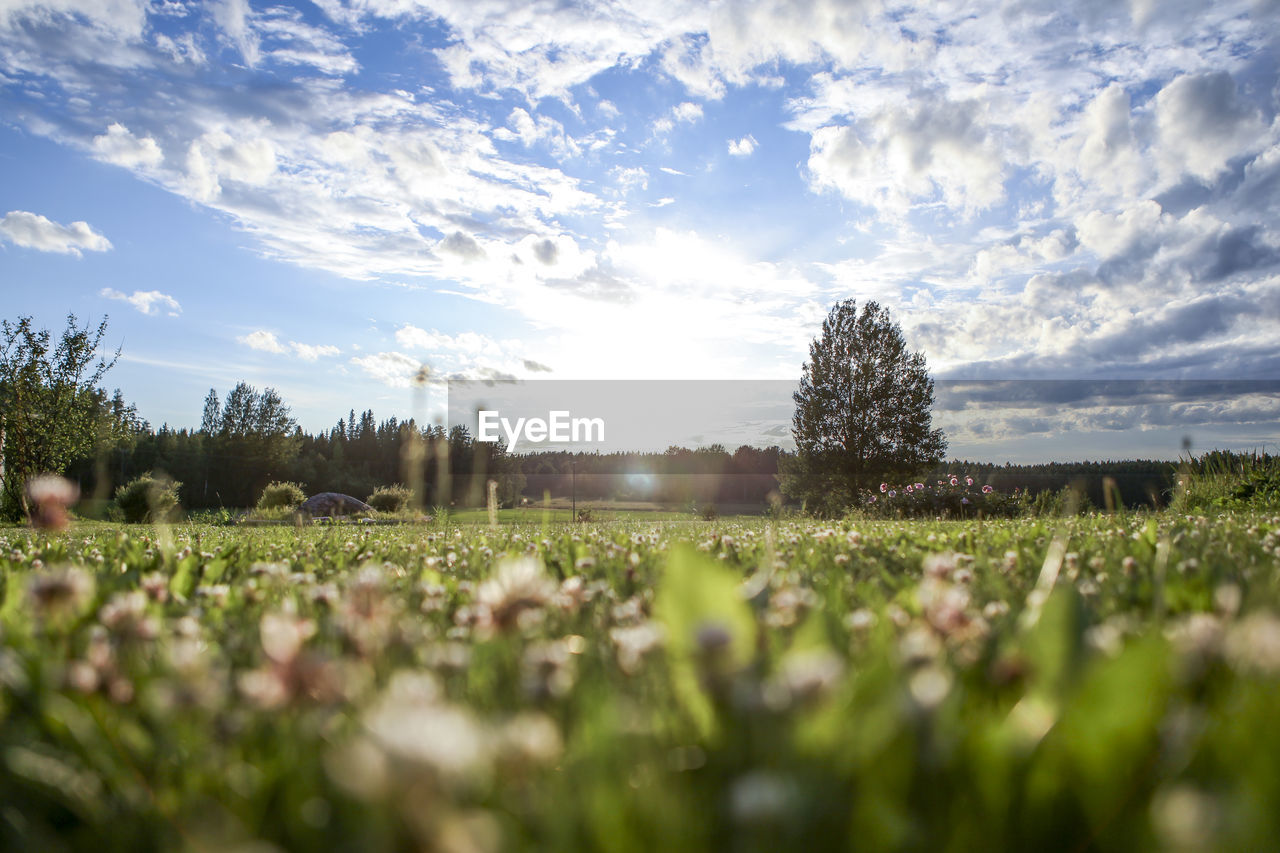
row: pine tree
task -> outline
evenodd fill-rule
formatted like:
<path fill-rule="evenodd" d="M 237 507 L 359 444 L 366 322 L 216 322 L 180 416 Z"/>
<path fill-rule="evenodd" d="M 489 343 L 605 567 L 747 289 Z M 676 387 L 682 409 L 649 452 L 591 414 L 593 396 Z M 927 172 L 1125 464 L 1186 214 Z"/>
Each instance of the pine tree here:
<path fill-rule="evenodd" d="M 867 302 L 859 314 L 854 299 L 836 304 L 823 324 L 821 337 L 810 344 L 810 358 L 804 367 L 799 389 L 793 396 L 796 406 L 792 428 L 798 451 L 783 471 L 783 489 L 790 495 L 804 499 L 811 508 L 832 513 L 852 505 L 860 492 L 884 481 L 897 482 L 939 462 L 947 444 L 941 429 L 931 429 L 931 407 L 934 401 L 933 382 L 928 374 L 923 353 L 908 351 L 899 326 L 890 319 L 889 312 L 874 302 Z"/>
<path fill-rule="evenodd" d="M 221 404 L 216 389 L 211 388 L 204 402 L 200 431 L 208 435 L 217 434 L 221 423 Z"/>

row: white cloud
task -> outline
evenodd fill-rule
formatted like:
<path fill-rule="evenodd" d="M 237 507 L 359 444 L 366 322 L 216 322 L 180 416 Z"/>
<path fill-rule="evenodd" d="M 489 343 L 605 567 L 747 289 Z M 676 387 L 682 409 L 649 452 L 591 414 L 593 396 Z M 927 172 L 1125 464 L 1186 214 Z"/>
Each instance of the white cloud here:
<path fill-rule="evenodd" d="M 850 125 L 821 127 L 813 133 L 809 166 L 815 188 L 832 188 L 854 201 L 901 215 L 915 203 L 939 200 L 951 208 L 972 212 L 990 207 L 1003 199 L 1007 152 L 1012 148 L 1004 137 L 1009 134 L 989 121 L 986 104 L 976 100 L 952 101 L 937 94 L 920 92 L 905 104 L 890 104 L 873 114 Z"/>
<path fill-rule="evenodd" d="M 1100 92 L 1086 108 L 1081 125 L 1081 144 L 1078 163 L 1079 173 L 1090 183 L 1108 192 L 1119 191 L 1130 196 L 1146 184 L 1149 170 L 1142 157 L 1133 127 L 1130 97 L 1121 84 L 1113 83 Z"/>
<path fill-rule="evenodd" d="M 686 123 L 691 123 L 695 122 L 703 117 L 703 109 L 701 105 L 691 102 L 682 102 L 672 108 L 672 116 L 678 121 Z"/>
<path fill-rule="evenodd" d="M 222 30 L 226 38 L 238 48 L 246 64 L 251 68 L 258 63 L 260 56 L 260 45 L 259 38 L 250 21 L 251 11 L 247 0 L 218 0 L 212 4 L 212 12 L 214 19 Z"/>
<path fill-rule="evenodd" d="M 1155 98 L 1155 111 L 1160 144 L 1159 154 L 1161 165 L 1171 181 L 1186 172 L 1203 181 L 1212 180 L 1224 170 L 1229 159 L 1261 148 L 1267 127 L 1258 108 L 1242 98 L 1232 77 L 1223 70 L 1210 73 L 1179 76 L 1162 89 Z"/>
<path fill-rule="evenodd" d="M 400 388 L 411 387 L 424 366 L 422 362 L 400 352 L 390 351 L 363 356 L 353 357 L 350 362 L 360 368 L 368 376 L 391 387 Z"/>
<path fill-rule="evenodd" d="M 281 355 L 287 351 L 275 334 L 267 330 L 256 330 L 245 335 L 235 338 L 238 342 L 252 349 Z"/>
<path fill-rule="evenodd" d="M 313 362 L 322 357 L 333 357 L 341 354 L 341 350 L 337 347 L 332 345 L 309 345 L 290 340 L 289 345 L 295 356 L 304 361 Z"/>
<path fill-rule="evenodd" d="M 749 157 L 756 149 L 758 143 L 753 135 L 749 134 L 739 139 L 728 141 L 728 154 L 740 157 Z"/>
<path fill-rule="evenodd" d="M 280 341 L 277 335 L 269 330 L 260 329 L 236 338 L 238 342 L 252 349 L 279 355 L 290 353 L 302 361 L 313 362 L 323 357 L 333 357 L 341 354 L 341 350 L 333 345 L 314 345 L 291 341 L 286 344 Z"/>
<path fill-rule="evenodd" d="M 146 291 L 138 291 L 128 294 L 109 288 L 103 288 L 98 294 L 103 297 L 114 300 L 125 301 L 142 314 L 154 316 L 163 312 L 171 316 L 178 316 L 182 310 L 178 301 L 173 297 L 156 290 Z"/>
<path fill-rule="evenodd" d="M 84 221 L 75 221 L 67 225 L 52 221 L 44 216 L 26 211 L 16 210 L 7 213 L 0 221 L 0 238 L 23 248 L 30 248 L 40 251 L 80 256 L 82 250 L 99 252 L 109 250 L 113 247 L 108 239 Z"/>
<path fill-rule="evenodd" d="M 156 140 L 151 137 L 136 137 L 122 124 L 112 123 L 105 134 L 95 137 L 92 142 L 92 148 L 99 159 L 122 167 L 143 169 L 156 167 L 163 161 L 163 154 Z"/>

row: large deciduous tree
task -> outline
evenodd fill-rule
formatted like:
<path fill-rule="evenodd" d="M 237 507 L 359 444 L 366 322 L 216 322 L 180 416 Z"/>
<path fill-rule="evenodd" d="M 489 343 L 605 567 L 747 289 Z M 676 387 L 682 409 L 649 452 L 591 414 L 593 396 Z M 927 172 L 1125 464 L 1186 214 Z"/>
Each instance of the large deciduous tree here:
<path fill-rule="evenodd" d="M 787 494 L 804 499 L 809 507 L 828 513 L 850 507 L 860 492 L 884 481 L 900 481 L 938 462 L 947 446 L 941 429 L 931 429 L 931 407 L 935 397 L 923 354 L 909 351 L 900 329 L 884 307 L 868 301 L 859 313 L 854 299 L 834 305 L 823 324 L 821 336 L 810 344 L 810 355 L 794 398 L 793 434 L 798 450 L 783 472 L 782 485 Z"/>
<path fill-rule="evenodd" d="M 103 421 L 110 418 L 112 403 L 98 384 L 106 372 L 115 364 L 120 352 L 104 356 L 99 350 L 108 325 L 105 317 L 96 327 L 80 326 L 72 313 L 56 345 L 49 331 L 36 329 L 30 316 L 0 323 L 0 480 L 4 481 L 0 502 L 0 516 L 13 519 L 28 513 L 23 488 L 28 479 L 42 473 L 62 474 L 70 463 L 93 453 L 102 436 Z"/>

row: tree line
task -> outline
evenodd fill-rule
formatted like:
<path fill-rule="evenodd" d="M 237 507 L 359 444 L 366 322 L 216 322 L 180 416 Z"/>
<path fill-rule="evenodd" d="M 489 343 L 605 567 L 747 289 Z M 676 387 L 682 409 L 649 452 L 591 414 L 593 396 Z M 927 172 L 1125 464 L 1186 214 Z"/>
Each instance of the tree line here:
<path fill-rule="evenodd" d="M 836 307 L 812 349 L 797 400 L 794 434 L 799 449 L 738 447 L 669 448 L 662 452 L 597 454 L 554 451 L 514 456 L 500 443 L 479 442 L 464 428 L 376 418 L 372 410 L 350 411 L 329 429 L 312 434 L 301 429 L 278 392 L 239 382 L 223 397 L 213 388 L 205 398 L 199 429 L 151 427 L 117 391 L 109 395 L 99 384 L 120 353 L 101 355 L 107 323 L 81 326 L 71 314 L 60 338 L 35 328 L 28 316 L 0 327 L 0 513 L 11 520 L 28 514 L 22 484 L 40 472 L 63 473 L 78 483 L 84 495 L 105 500 L 122 484 L 145 473 L 161 473 L 181 483 L 180 500 L 187 509 L 251 507 L 270 481 L 298 482 L 307 492 L 336 491 L 364 499 L 381 485 L 411 485 L 426 505 L 482 505 L 492 479 L 502 505 L 541 501 L 545 496 L 648 501 L 672 505 L 689 502 L 763 506 L 783 500 L 820 512 L 838 512 L 882 477 L 945 478 L 959 474 L 1004 491 L 1055 492 L 1072 486 L 1100 507 L 1108 503 L 1108 487 L 1128 506 L 1163 504 L 1176 473 L 1174 464 L 1153 460 L 1005 465 L 940 460 L 946 442 L 928 423 L 933 389 L 919 354 L 908 353 L 887 313 L 871 302 L 859 316 L 848 301 Z"/>

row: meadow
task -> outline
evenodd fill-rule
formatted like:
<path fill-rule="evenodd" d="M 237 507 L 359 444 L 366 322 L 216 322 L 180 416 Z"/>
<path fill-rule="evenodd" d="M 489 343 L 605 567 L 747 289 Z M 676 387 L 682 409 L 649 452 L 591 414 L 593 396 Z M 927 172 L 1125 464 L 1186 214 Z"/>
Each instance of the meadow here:
<path fill-rule="evenodd" d="M 1205 515 L 1164 512 L 987 521 L 722 519 L 478 524 L 443 519 L 428 525 L 241 528 L 185 523 L 157 527 L 81 522 L 60 535 L 13 527 L 0 531 L 0 848 L 37 850 L 791 850 L 1243 850 L 1275 847 L 1280 821 L 1280 516 L 1244 511 Z"/>

